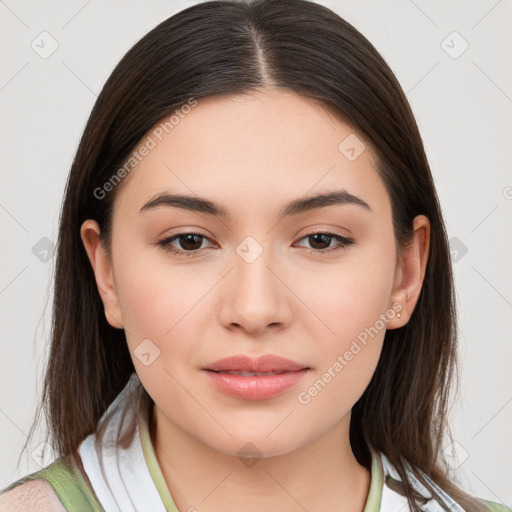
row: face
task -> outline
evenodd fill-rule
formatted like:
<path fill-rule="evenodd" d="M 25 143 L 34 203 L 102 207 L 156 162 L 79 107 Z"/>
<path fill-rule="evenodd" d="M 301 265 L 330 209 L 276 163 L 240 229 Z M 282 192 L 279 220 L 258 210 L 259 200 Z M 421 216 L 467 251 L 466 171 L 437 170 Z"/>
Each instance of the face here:
<path fill-rule="evenodd" d="M 263 90 L 244 95 L 202 99 L 170 129 L 148 132 L 156 143 L 124 180 L 114 203 L 111 259 L 94 268 L 111 325 L 124 327 L 136 371 L 154 402 L 158 424 L 178 429 L 206 445 L 227 454 L 235 454 L 249 441 L 265 455 L 284 454 L 311 442 L 349 419 L 351 410 L 364 391 L 378 362 L 386 327 L 397 327 L 404 273 L 398 267 L 389 196 L 377 172 L 373 152 L 360 135 L 312 101 L 291 92 Z M 245 367 L 238 362 L 228 362 L 222 374 L 210 370 L 219 359 L 241 355 L 253 360 L 263 355 L 279 356 L 297 364 L 270 361 L 268 366 Z M 161 199 L 163 193 L 193 197 L 185 204 Z M 330 201 L 303 202 L 322 194 L 340 194 Z M 228 374 L 239 369 L 262 371 L 256 376 Z M 213 203 L 224 215 L 213 214 L 213 206 L 196 205 L 199 198 Z M 272 377 L 267 371 L 286 371 Z M 146 136 L 137 149 L 147 143 Z"/>

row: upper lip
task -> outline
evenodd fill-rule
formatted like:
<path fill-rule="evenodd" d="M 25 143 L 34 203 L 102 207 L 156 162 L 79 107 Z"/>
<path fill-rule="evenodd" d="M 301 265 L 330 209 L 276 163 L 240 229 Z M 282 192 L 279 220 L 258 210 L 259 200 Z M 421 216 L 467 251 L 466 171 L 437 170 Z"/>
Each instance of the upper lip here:
<path fill-rule="evenodd" d="M 244 355 L 238 355 L 220 359 L 204 368 L 205 370 L 220 371 L 239 371 L 260 373 L 269 372 L 274 372 L 295 371 L 309 368 L 308 366 L 276 355 L 267 354 L 256 358 Z"/>

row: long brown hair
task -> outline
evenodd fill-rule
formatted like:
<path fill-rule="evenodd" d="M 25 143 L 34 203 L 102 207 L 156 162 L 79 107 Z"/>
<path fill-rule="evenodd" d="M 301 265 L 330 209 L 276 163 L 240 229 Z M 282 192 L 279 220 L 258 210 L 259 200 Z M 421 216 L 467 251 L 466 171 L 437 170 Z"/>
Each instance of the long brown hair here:
<path fill-rule="evenodd" d="M 133 149 L 157 122 L 194 98 L 241 93 L 266 86 L 288 89 L 322 104 L 362 135 L 378 155 L 378 169 L 391 199 L 395 235 L 399 248 L 411 238 L 413 217 L 424 213 L 431 222 L 431 247 L 422 290 L 414 312 L 406 326 L 386 333 L 380 360 L 369 385 L 351 412 L 350 441 L 357 460 L 369 469 L 371 447 L 385 454 L 397 469 L 412 510 L 419 510 L 404 463 L 408 462 L 421 482 L 420 469 L 470 512 L 481 510 L 479 502 L 452 483 L 440 445 L 448 431 L 449 394 L 457 376 L 455 302 L 447 237 L 431 173 L 417 124 L 402 88 L 388 65 L 369 41 L 349 23 L 327 8 L 306 0 L 257 0 L 251 1 L 211 1 L 194 5 L 165 20 L 136 43 L 120 61 L 100 92 L 82 136 L 66 185 L 56 252 L 51 344 L 40 407 L 44 405 L 52 447 L 60 455 L 72 455 L 85 437 L 96 429 L 99 418 L 123 387 L 134 370 L 124 332 L 108 325 L 89 261 L 80 237 L 80 225 L 91 217 L 99 223 L 106 248 L 110 246 L 112 206 L 122 184 L 101 198 L 93 192 L 104 185 L 126 161 Z"/>

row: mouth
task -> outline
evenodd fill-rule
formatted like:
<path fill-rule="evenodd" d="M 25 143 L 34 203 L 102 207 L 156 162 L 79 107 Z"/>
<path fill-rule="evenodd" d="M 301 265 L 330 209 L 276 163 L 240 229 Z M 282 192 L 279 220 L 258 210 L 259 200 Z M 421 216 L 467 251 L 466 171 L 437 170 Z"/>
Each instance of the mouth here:
<path fill-rule="evenodd" d="M 267 374 L 271 373 L 276 374 L 305 369 L 309 369 L 309 366 L 292 360 L 275 355 L 267 354 L 255 358 L 245 355 L 236 355 L 220 359 L 202 369 L 216 372 L 231 373 Z"/>
<path fill-rule="evenodd" d="M 243 371 L 229 370 L 225 371 L 205 370 L 208 371 L 212 371 L 216 373 L 228 375 L 236 375 L 244 377 L 261 376 L 282 375 L 280 374 L 288 373 L 288 370 L 283 371 L 269 372 L 255 372 Z M 293 371 L 299 371 L 298 369 Z M 309 369 L 308 367 L 304 369 Z"/>
<path fill-rule="evenodd" d="M 274 397 L 300 382 L 311 369 L 309 366 L 287 359 L 271 355 L 262 356 L 256 359 L 241 355 L 222 359 L 202 369 L 216 389 L 224 394 L 244 400 L 262 400 Z"/>

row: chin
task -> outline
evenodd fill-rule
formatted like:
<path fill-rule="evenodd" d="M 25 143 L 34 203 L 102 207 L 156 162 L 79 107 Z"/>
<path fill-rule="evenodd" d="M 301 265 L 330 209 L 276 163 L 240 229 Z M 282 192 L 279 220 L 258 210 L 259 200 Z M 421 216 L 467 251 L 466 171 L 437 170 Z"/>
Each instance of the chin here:
<path fill-rule="evenodd" d="M 294 439 L 291 435 L 284 431 L 279 434 L 273 433 L 268 437 L 268 431 L 255 432 L 252 428 L 252 431 L 240 432 L 229 431 L 233 436 L 233 438 L 226 439 L 225 435 L 222 443 L 218 439 L 209 441 L 204 440 L 210 447 L 227 455 L 236 457 L 241 459 L 250 458 L 260 459 L 285 455 L 294 451 L 308 442 L 306 438 Z"/>

